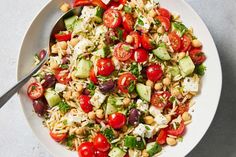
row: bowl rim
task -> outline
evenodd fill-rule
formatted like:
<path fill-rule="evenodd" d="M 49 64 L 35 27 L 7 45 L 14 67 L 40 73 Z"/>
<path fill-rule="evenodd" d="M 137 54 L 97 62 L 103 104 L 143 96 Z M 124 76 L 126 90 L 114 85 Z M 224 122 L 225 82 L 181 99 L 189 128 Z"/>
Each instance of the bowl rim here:
<path fill-rule="evenodd" d="M 192 13 L 197 17 L 206 29 L 207 33 L 209 33 L 210 37 L 211 41 L 212 39 L 213 48 L 217 51 L 216 56 L 219 63 L 219 72 L 220 76 L 218 76 L 220 84 L 218 86 L 220 87 L 218 92 L 217 93 L 218 95 L 216 103 L 217 101 L 217 103 L 212 111 L 213 112 L 214 111 L 211 118 L 209 119 L 209 123 L 207 129 L 204 130 L 199 139 L 195 142 L 194 147 L 193 147 L 187 151 L 185 155 L 188 155 L 199 143 L 203 138 L 206 133 L 209 129 L 215 117 L 219 104 L 222 92 L 222 86 L 223 80 L 222 67 L 220 58 L 219 53 L 213 38 L 207 26 L 204 21 L 199 15 L 191 6 L 189 3 L 184 0 L 180 0 L 181 2 L 185 4 Z M 39 10 L 31 21 L 29 26 L 27 27 L 26 31 L 23 36 L 20 48 L 20 52 L 18 54 L 17 63 L 16 78 L 18 82 L 20 79 L 20 67 L 19 69 L 21 53 L 22 53 L 23 44 L 27 35 L 28 31 L 31 27 L 36 19 L 39 17 L 40 13 L 44 11 L 47 7 L 49 5 L 54 1 L 53 0 L 46 2 L 46 4 Z M 30 129 L 33 133 L 36 138 L 39 142 L 51 155 L 55 156 L 55 153 L 48 148 L 46 146 L 33 129 L 28 119 L 25 111 L 23 108 L 23 101 L 18 91 L 17 96 L 19 97 L 21 106 L 21 109 L 24 115 L 24 117 Z"/>

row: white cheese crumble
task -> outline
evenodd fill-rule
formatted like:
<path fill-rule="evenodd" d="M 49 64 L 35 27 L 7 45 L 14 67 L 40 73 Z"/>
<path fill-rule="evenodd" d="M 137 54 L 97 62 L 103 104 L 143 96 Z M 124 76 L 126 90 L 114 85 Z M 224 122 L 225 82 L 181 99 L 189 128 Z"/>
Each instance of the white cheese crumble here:
<path fill-rule="evenodd" d="M 93 96 L 90 100 L 91 104 L 96 108 L 100 108 L 101 104 L 105 101 L 106 97 L 107 96 L 103 94 L 98 90 L 96 90 L 94 95 Z"/>
<path fill-rule="evenodd" d="M 149 109 L 149 113 L 155 117 L 154 120 L 158 125 L 164 125 L 168 123 L 167 119 L 166 118 L 166 117 L 161 114 L 161 110 L 160 110 L 157 108 L 153 106 L 152 105 Z"/>
<path fill-rule="evenodd" d="M 195 77 L 186 77 L 183 81 L 182 85 L 183 87 L 183 91 L 186 92 L 198 92 L 199 88 L 199 80 L 198 76 L 193 76 Z"/>
<path fill-rule="evenodd" d="M 137 105 L 137 109 L 143 112 L 147 112 L 149 107 L 149 105 L 141 100 L 142 99 L 138 99 L 136 103 Z"/>
<path fill-rule="evenodd" d="M 56 83 L 55 87 L 55 91 L 58 93 L 62 92 L 66 89 L 66 85 L 60 83 Z"/>
<path fill-rule="evenodd" d="M 74 51 L 74 55 L 75 53 L 77 57 L 76 58 L 81 54 L 85 52 L 86 52 L 86 48 L 92 46 L 93 46 L 93 42 L 88 39 L 84 38 L 82 38 L 80 42 L 75 46 Z"/>
<path fill-rule="evenodd" d="M 134 129 L 133 134 L 138 136 L 150 138 L 156 133 L 156 130 L 154 126 L 146 125 L 141 123 Z"/>

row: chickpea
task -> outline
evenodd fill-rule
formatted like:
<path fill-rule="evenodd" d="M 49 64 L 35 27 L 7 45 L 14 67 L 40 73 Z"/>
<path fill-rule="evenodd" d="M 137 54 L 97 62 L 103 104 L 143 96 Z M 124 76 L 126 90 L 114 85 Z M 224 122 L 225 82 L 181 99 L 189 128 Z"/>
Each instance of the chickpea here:
<path fill-rule="evenodd" d="M 133 41 L 133 37 L 130 35 L 129 34 L 126 38 L 126 42 L 128 43 L 132 43 Z"/>
<path fill-rule="evenodd" d="M 202 44 L 198 39 L 194 39 L 192 42 L 192 46 L 198 48 L 202 46 Z"/>
<path fill-rule="evenodd" d="M 171 93 L 172 95 L 177 97 L 181 94 L 179 90 L 180 89 L 174 88 L 171 90 Z"/>
<path fill-rule="evenodd" d="M 191 120 L 191 115 L 187 112 L 185 112 L 182 114 L 182 118 L 185 122 Z"/>
<path fill-rule="evenodd" d="M 149 155 L 146 150 L 145 148 L 142 152 L 142 157 L 149 157 Z"/>
<path fill-rule="evenodd" d="M 185 55 L 185 52 L 182 52 L 178 53 L 178 60 L 180 60 L 185 57 L 186 53 Z"/>
<path fill-rule="evenodd" d="M 96 109 L 96 115 L 99 119 L 103 119 L 104 117 L 104 111 L 102 109 L 98 109 L 97 111 Z"/>
<path fill-rule="evenodd" d="M 165 86 L 169 86 L 171 82 L 170 78 L 167 77 L 163 79 L 163 83 Z"/>
<path fill-rule="evenodd" d="M 86 128 L 81 127 L 79 128 L 74 132 L 78 135 L 84 135 L 86 130 L 84 129 Z"/>
<path fill-rule="evenodd" d="M 175 146 L 177 143 L 176 139 L 169 137 L 167 137 L 166 141 L 168 145 L 173 146 Z"/>
<path fill-rule="evenodd" d="M 94 111 L 92 111 L 88 113 L 88 116 L 90 120 L 95 120 L 96 119 L 96 115 Z"/>
<path fill-rule="evenodd" d="M 161 90 L 163 88 L 163 84 L 159 82 L 160 83 L 156 83 L 154 87 L 155 90 Z"/>
<path fill-rule="evenodd" d="M 131 8 L 135 8 L 136 5 L 132 0 L 129 4 Z"/>
<path fill-rule="evenodd" d="M 154 118 L 151 116 L 148 116 L 144 117 L 144 122 L 147 124 L 152 124 L 154 122 Z"/>
<path fill-rule="evenodd" d="M 77 92 L 81 93 L 83 91 L 83 87 L 82 84 L 79 84 L 75 87 L 77 87 Z"/>
<path fill-rule="evenodd" d="M 153 88 L 154 84 L 155 83 L 150 80 L 147 80 L 146 83 L 146 85 L 152 88 Z"/>
<path fill-rule="evenodd" d="M 60 42 L 57 43 L 58 47 L 59 47 L 63 50 L 66 50 L 67 48 L 67 43 L 64 41 Z"/>
<path fill-rule="evenodd" d="M 73 38 L 72 40 L 71 38 L 70 44 L 73 48 L 74 47 L 78 44 L 79 40 L 78 38 Z"/>
<path fill-rule="evenodd" d="M 60 8 L 61 11 L 65 13 L 66 12 L 70 9 L 70 5 L 68 3 L 64 3 Z"/>
<path fill-rule="evenodd" d="M 65 99 L 65 100 L 69 100 L 71 98 L 72 94 L 72 92 L 70 91 L 68 91 L 64 93 L 63 96 Z"/>
<path fill-rule="evenodd" d="M 149 16 L 153 18 L 154 17 L 158 14 L 156 13 L 153 9 L 149 11 Z"/>
<path fill-rule="evenodd" d="M 157 32 L 161 34 L 165 33 L 165 30 L 163 26 L 160 26 L 157 30 Z"/>
<path fill-rule="evenodd" d="M 54 44 L 51 48 L 51 53 L 55 54 L 58 53 L 58 49 L 56 45 Z"/>
<path fill-rule="evenodd" d="M 126 106 L 128 106 L 130 104 L 131 100 L 130 98 L 124 98 L 123 100 L 123 104 Z"/>

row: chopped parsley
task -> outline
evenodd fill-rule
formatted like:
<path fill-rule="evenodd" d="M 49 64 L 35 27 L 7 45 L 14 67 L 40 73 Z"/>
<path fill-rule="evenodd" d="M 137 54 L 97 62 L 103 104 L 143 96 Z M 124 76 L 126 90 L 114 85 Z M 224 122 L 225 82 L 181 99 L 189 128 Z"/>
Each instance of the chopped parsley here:
<path fill-rule="evenodd" d="M 77 137 L 74 135 L 69 136 L 66 140 L 66 146 L 71 147 L 73 146 L 73 140 Z"/>
<path fill-rule="evenodd" d="M 62 101 L 58 104 L 58 106 L 60 111 L 64 113 L 67 113 L 70 109 L 71 108 L 66 102 Z"/>
<path fill-rule="evenodd" d="M 127 13 L 131 13 L 132 12 L 132 8 L 128 6 L 124 6 L 124 11 Z"/>
<path fill-rule="evenodd" d="M 63 123 L 65 125 L 69 124 L 68 123 L 67 120 L 64 120 Z"/>
<path fill-rule="evenodd" d="M 201 76 L 203 76 L 205 73 L 206 69 L 205 65 L 201 64 L 201 65 L 196 66 L 195 71 L 195 73 Z"/>
<path fill-rule="evenodd" d="M 108 140 L 111 141 L 115 138 L 114 134 L 112 129 L 107 128 L 102 132 L 103 136 L 104 134 Z"/>
<path fill-rule="evenodd" d="M 62 64 L 61 67 L 63 69 L 68 69 L 70 67 L 66 64 Z"/>
<path fill-rule="evenodd" d="M 144 23 L 139 17 L 137 23 L 142 26 L 144 26 Z"/>
<path fill-rule="evenodd" d="M 124 45 L 123 48 L 125 51 L 130 51 L 130 46 L 128 46 Z"/>
<path fill-rule="evenodd" d="M 87 86 L 88 90 L 89 90 L 91 95 L 94 95 L 96 87 L 93 83 L 89 83 Z"/>
<path fill-rule="evenodd" d="M 123 40 L 123 30 L 119 28 L 117 28 L 118 38 L 119 40 Z"/>
<path fill-rule="evenodd" d="M 147 130 L 151 130 L 149 126 L 145 126 L 146 131 Z"/>
<path fill-rule="evenodd" d="M 129 93 L 132 93 L 135 89 L 135 85 L 134 81 L 132 81 L 129 86 L 128 89 Z"/>

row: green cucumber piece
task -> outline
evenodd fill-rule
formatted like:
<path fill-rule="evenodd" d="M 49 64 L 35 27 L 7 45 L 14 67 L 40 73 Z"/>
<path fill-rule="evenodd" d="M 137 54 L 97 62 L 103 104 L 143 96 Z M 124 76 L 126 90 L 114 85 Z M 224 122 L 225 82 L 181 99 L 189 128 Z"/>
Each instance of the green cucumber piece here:
<path fill-rule="evenodd" d="M 126 136 L 125 139 L 124 145 L 129 148 L 134 149 L 134 148 L 139 150 L 143 150 L 145 147 L 145 145 L 142 139 L 140 138 L 139 142 L 137 139 L 137 137 L 133 136 Z"/>
<path fill-rule="evenodd" d="M 110 54 L 110 50 L 109 47 L 105 46 L 107 47 L 103 47 L 103 48 L 98 50 L 93 53 L 96 57 L 97 56 L 104 58 L 106 57 Z"/>
<path fill-rule="evenodd" d="M 72 32 L 74 27 L 74 23 L 77 21 L 78 17 L 79 16 L 72 16 L 72 17 L 65 19 L 64 22 L 67 30 Z"/>
<path fill-rule="evenodd" d="M 146 149 L 146 150 L 150 157 L 151 157 L 158 153 L 162 150 L 161 146 L 155 142 L 150 142 L 152 143 L 148 143 Z"/>
<path fill-rule="evenodd" d="M 83 25 L 82 27 L 82 23 L 83 19 L 78 19 L 74 22 L 73 27 L 73 31 L 76 32 L 82 29 Z"/>
<path fill-rule="evenodd" d="M 179 61 L 179 66 L 182 76 L 185 77 L 193 73 L 195 68 L 195 66 L 192 60 L 189 56 L 186 56 Z"/>
<path fill-rule="evenodd" d="M 47 102 L 50 107 L 54 107 L 55 106 L 60 102 L 61 102 L 61 98 L 60 97 L 55 91 L 51 89 L 47 89 L 44 95 Z"/>
<path fill-rule="evenodd" d="M 175 77 L 176 76 L 180 74 L 180 70 L 179 70 L 178 66 L 173 66 L 168 68 L 167 72 L 171 74 L 171 76 Z"/>
<path fill-rule="evenodd" d="M 164 43 L 164 45 L 163 44 L 159 45 L 159 47 L 157 49 L 153 50 L 153 53 L 160 59 L 166 61 L 166 60 L 170 60 L 171 58 L 169 54 L 165 45 Z"/>
<path fill-rule="evenodd" d="M 94 18 L 95 22 L 100 23 L 102 22 L 102 18 L 104 11 L 105 10 L 98 6 L 94 9 L 96 9 L 95 16 Z"/>
<path fill-rule="evenodd" d="M 105 115 L 106 114 L 107 115 L 115 113 L 118 111 L 117 107 L 109 103 L 106 105 Z"/>
<path fill-rule="evenodd" d="M 117 147 L 116 147 L 112 148 L 113 149 L 109 152 L 108 156 L 111 157 L 124 157 L 126 154 L 126 152 L 125 152 L 121 149 Z"/>
<path fill-rule="evenodd" d="M 90 70 L 92 66 L 92 62 L 84 59 L 81 59 L 78 64 L 78 69 L 75 74 L 76 77 L 83 79 L 85 79 L 89 77 Z"/>
<path fill-rule="evenodd" d="M 149 86 L 144 85 L 144 84 L 139 83 L 136 85 L 136 89 L 139 96 L 143 99 L 148 102 L 150 102 L 151 96 L 151 87 Z"/>

